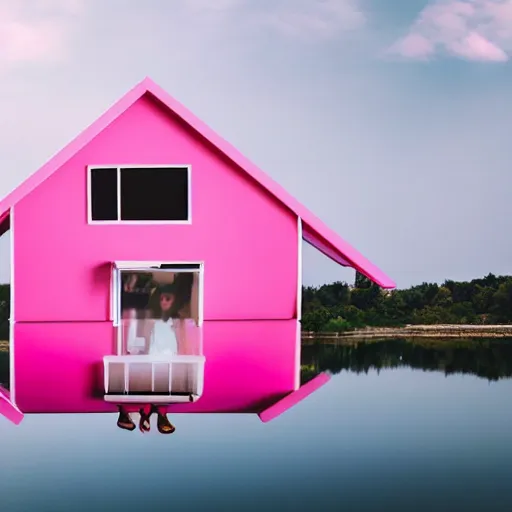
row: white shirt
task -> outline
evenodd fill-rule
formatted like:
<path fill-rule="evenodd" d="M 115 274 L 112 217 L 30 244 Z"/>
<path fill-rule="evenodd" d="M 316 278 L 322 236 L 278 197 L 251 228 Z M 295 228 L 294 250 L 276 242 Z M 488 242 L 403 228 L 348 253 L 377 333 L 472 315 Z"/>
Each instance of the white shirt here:
<path fill-rule="evenodd" d="M 178 351 L 177 339 L 173 324 L 172 319 L 167 320 L 169 321 L 156 320 L 153 326 L 150 336 L 150 344 L 148 353 L 151 355 L 175 355 Z"/>

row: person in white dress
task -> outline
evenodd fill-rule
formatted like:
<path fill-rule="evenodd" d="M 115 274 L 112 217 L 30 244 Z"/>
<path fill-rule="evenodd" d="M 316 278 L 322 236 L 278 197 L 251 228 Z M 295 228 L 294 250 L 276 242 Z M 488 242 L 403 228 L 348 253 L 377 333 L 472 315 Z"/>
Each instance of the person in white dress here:
<path fill-rule="evenodd" d="M 139 347 L 134 347 L 130 341 L 146 340 L 147 353 L 154 356 L 161 356 L 174 355 L 178 353 L 178 341 L 174 324 L 179 322 L 177 309 L 176 292 L 174 284 L 166 284 L 159 287 L 156 291 L 156 297 L 160 303 L 154 308 L 153 315 L 154 320 L 146 324 L 151 329 L 149 335 L 145 334 L 143 338 L 137 337 L 137 322 L 135 310 L 126 311 L 126 320 L 130 319 L 128 331 L 128 345 L 130 353 L 139 351 Z M 157 413 L 157 427 L 159 432 L 163 434 L 171 434 L 176 430 L 168 418 L 165 406 L 157 406 L 153 404 L 147 404 L 139 409 L 140 417 L 139 428 L 141 432 L 150 432 L 150 418 L 153 413 Z M 125 430 L 134 430 L 136 427 L 126 407 L 120 404 L 119 409 L 118 427 Z M 128 292 L 133 291 L 136 280 L 134 278 L 132 283 L 124 288 Z M 145 330 L 143 325 L 142 330 Z"/>
<path fill-rule="evenodd" d="M 176 327 L 174 310 L 173 306 L 176 298 L 173 284 L 167 284 L 159 287 L 157 293 L 159 293 L 159 306 L 160 318 L 155 319 L 149 338 L 149 344 L 148 355 L 176 355 L 178 352 L 178 341 L 176 331 Z"/>

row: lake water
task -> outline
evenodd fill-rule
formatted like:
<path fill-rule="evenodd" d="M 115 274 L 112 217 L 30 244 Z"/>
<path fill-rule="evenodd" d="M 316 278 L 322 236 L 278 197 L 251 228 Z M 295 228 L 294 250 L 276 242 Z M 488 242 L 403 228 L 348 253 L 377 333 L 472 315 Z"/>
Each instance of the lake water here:
<path fill-rule="evenodd" d="M 0 417 L 0 511 L 7 512 L 35 510 L 39 512 L 124 510 L 173 509 L 192 511 L 218 510 L 375 511 L 512 511 L 512 344 L 511 340 L 464 342 L 424 342 L 417 344 L 394 340 L 385 342 L 336 346 L 325 344 L 303 347 L 303 376 L 305 380 L 324 369 L 334 373 L 330 382 L 298 405 L 266 425 L 255 415 L 178 415 L 173 418 L 177 429 L 173 436 L 120 431 L 114 415 L 28 415 L 17 428 Z"/>

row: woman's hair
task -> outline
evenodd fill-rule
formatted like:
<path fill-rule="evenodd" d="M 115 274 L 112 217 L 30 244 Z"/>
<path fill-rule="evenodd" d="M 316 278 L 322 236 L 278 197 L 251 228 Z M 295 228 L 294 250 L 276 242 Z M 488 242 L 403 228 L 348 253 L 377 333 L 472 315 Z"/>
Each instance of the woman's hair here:
<path fill-rule="evenodd" d="M 194 277 L 193 273 L 182 272 L 184 273 L 178 273 L 175 278 L 173 284 L 175 287 L 175 300 L 176 306 L 180 312 L 186 316 L 190 316 L 190 308 L 192 296 L 192 290 Z"/>
<path fill-rule="evenodd" d="M 153 318 L 160 318 L 166 321 L 170 318 L 181 318 L 187 307 L 189 308 L 192 294 L 193 277 L 193 273 L 177 273 L 173 282 L 169 284 L 161 284 L 156 287 L 150 297 L 148 307 L 151 312 Z M 163 294 L 168 294 L 173 296 L 174 300 L 171 308 L 167 311 L 162 311 L 160 304 L 160 296 Z"/>
<path fill-rule="evenodd" d="M 172 284 L 159 285 L 154 291 L 150 297 L 148 306 L 152 314 L 152 317 L 162 319 L 166 321 L 170 318 L 180 318 L 180 311 L 183 306 L 180 300 L 173 282 Z M 160 304 L 160 296 L 163 294 L 167 294 L 173 296 L 174 300 L 169 311 L 163 311 Z"/>

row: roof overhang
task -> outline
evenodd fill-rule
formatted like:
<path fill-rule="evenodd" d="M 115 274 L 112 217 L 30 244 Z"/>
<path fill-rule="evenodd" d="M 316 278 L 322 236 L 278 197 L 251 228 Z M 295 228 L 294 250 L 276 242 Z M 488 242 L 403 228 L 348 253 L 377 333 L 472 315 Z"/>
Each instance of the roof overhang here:
<path fill-rule="evenodd" d="M 10 229 L 10 210 L 8 210 L 2 214 L 0 214 L 0 236 L 1 236 Z"/>
<path fill-rule="evenodd" d="M 328 382 L 330 379 L 330 374 L 326 373 L 321 373 L 309 381 L 296 390 L 287 395 L 276 403 L 272 405 L 258 414 L 259 417 L 262 422 L 268 422 L 274 419 L 293 407 L 313 393 Z"/>
<path fill-rule="evenodd" d="M 24 415 L 16 406 L 10 399 L 10 395 L 9 391 L 4 388 L 0 386 L 0 416 L 3 416 L 11 422 L 17 425 L 19 425 L 23 419 Z"/>
<path fill-rule="evenodd" d="M 390 289 L 395 288 L 395 282 L 391 279 L 372 263 L 333 232 L 327 233 L 325 237 L 320 235 L 318 231 L 314 229 L 303 221 L 302 236 L 303 240 L 340 265 L 353 268 L 358 271 L 383 288 Z"/>

